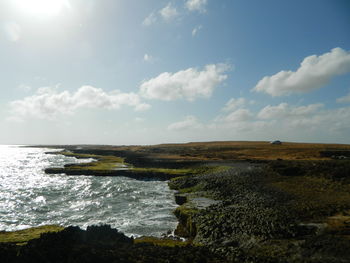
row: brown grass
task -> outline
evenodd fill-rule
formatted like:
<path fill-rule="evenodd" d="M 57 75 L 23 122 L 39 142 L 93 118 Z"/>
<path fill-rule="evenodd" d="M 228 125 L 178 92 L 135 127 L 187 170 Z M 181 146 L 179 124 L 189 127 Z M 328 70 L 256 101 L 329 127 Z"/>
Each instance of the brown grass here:
<path fill-rule="evenodd" d="M 320 156 L 320 151 L 331 150 L 350 150 L 350 145 L 340 144 L 301 143 L 282 142 L 282 145 L 273 145 L 265 141 L 258 141 L 254 142 L 248 141 L 223 141 L 221 142 L 200 142 L 181 144 L 163 144 L 151 146 L 147 146 L 113 147 L 116 149 L 122 149 L 151 154 L 157 157 L 173 159 L 210 160 L 244 160 L 248 159 L 257 160 L 274 160 L 278 158 L 288 160 L 317 160 L 328 159 Z"/>
<path fill-rule="evenodd" d="M 333 233 L 338 235 L 342 235 L 347 238 L 350 239 L 350 209 L 349 211 L 345 211 L 341 213 L 338 213 L 334 215 L 327 218 L 326 221 L 327 226 L 329 231 Z"/>

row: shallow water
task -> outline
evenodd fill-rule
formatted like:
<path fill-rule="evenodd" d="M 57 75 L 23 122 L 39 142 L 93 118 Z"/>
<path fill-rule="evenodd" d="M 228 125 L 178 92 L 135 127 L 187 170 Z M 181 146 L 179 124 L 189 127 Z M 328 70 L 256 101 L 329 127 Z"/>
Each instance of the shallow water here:
<path fill-rule="evenodd" d="M 89 225 L 96 224 L 109 224 L 127 234 L 136 236 L 145 235 L 151 235 L 158 236 L 176 227 L 177 221 L 172 211 L 176 206 L 174 199 L 174 193 L 168 187 L 166 182 L 156 181 L 143 181 L 122 177 L 67 176 L 63 175 L 46 175 L 43 170 L 48 167 L 61 167 L 67 163 L 75 163 L 86 162 L 87 160 L 57 155 L 44 154 L 50 149 L 28 148 L 0 145 L 0 230 L 11 231 L 36 226 L 50 224 L 57 224 L 65 226 L 76 225 L 85 228 Z"/>

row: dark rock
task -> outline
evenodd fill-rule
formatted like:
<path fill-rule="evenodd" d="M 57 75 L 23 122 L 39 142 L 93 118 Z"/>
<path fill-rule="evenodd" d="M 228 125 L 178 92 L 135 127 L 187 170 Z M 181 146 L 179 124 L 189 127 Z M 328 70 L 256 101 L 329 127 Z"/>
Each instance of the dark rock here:
<path fill-rule="evenodd" d="M 176 204 L 181 205 L 187 202 L 187 195 L 183 194 L 175 194 L 175 200 Z"/>
<path fill-rule="evenodd" d="M 206 248 L 189 246 L 179 247 L 169 247 L 157 246 L 150 243 L 146 243 L 134 244 L 133 239 L 128 237 L 109 226 L 93 226 L 84 231 L 77 227 L 69 227 L 58 233 L 49 233 L 43 234 L 39 239 L 31 240 L 26 246 L 18 246 L 7 244 L 0 244 L 0 254 L 1 262 L 12 263 L 26 262 L 45 263 L 89 263 L 100 262 L 104 263 L 117 262 L 131 262 L 159 262 L 163 263 L 170 262 L 195 262 L 199 263 L 204 262 L 210 262 L 214 263 L 223 262 L 223 258 L 219 255 L 215 255 Z"/>

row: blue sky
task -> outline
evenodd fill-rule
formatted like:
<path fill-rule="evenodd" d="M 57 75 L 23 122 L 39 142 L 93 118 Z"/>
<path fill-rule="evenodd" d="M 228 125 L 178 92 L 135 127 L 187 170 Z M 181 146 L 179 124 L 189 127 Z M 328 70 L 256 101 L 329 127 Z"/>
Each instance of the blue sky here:
<path fill-rule="evenodd" d="M 0 0 L 0 89 L 0 144 L 150 144 L 172 142 L 227 140 L 268 140 L 279 139 L 285 141 L 350 143 L 350 1 L 330 0 L 289 1 L 271 0 L 262 1 L 224 0 L 176 0 L 170 1 L 150 0 Z"/>

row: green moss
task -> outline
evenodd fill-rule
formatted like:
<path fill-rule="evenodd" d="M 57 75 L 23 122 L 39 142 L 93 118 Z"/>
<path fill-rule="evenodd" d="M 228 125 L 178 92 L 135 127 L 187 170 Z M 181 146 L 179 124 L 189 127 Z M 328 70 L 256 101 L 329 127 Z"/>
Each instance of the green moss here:
<path fill-rule="evenodd" d="M 124 173 L 124 175 L 129 174 L 132 176 L 138 175 L 143 176 L 154 176 L 161 179 L 161 178 L 168 179 L 175 177 L 181 177 L 191 175 L 197 175 L 220 170 L 227 169 L 227 167 L 219 166 L 218 167 L 212 166 L 197 166 L 186 168 L 175 169 L 161 168 L 153 168 L 133 167 L 130 165 L 124 163 L 124 159 L 116 156 L 110 155 L 83 154 L 79 153 L 75 153 L 68 151 L 54 152 L 53 154 L 60 154 L 71 157 L 80 158 L 92 158 L 96 160 L 89 163 L 87 163 L 66 165 L 64 168 L 52 168 L 46 169 L 46 172 L 51 174 L 60 173 L 65 173 L 71 175 L 81 174 L 94 175 L 108 175 L 119 168 L 123 168 L 127 167 L 129 173 Z"/>
<path fill-rule="evenodd" d="M 202 191 L 204 186 L 203 184 L 198 184 L 196 185 L 191 187 L 179 189 L 179 192 L 182 193 L 193 193 Z"/>
<path fill-rule="evenodd" d="M 67 167 L 68 169 L 75 170 L 85 169 L 90 170 L 96 171 L 97 170 L 104 170 L 108 171 L 113 170 L 119 167 L 121 167 L 121 164 L 119 163 L 107 161 L 95 161 L 97 162 L 93 162 L 85 164 L 81 164 Z"/>
<path fill-rule="evenodd" d="M 179 177 L 176 177 L 171 180 L 178 180 L 175 178 L 181 178 L 182 176 L 189 175 L 198 175 L 205 174 L 218 171 L 223 171 L 228 169 L 231 167 L 223 166 L 196 166 L 194 167 L 178 169 L 157 168 L 132 168 L 132 171 L 139 172 L 140 172 L 161 173 L 171 175 L 179 175 Z"/>
<path fill-rule="evenodd" d="M 115 169 L 119 167 L 123 167 L 125 166 L 124 159 L 116 156 L 106 155 L 107 156 L 102 155 L 88 154 L 80 154 L 64 151 L 66 152 L 59 152 L 56 154 L 61 154 L 65 156 L 79 158 L 92 158 L 96 160 L 89 163 L 85 163 L 73 165 L 66 166 L 65 169 L 68 170 L 84 170 L 99 171 L 104 172 L 102 171 L 108 172 Z"/>
<path fill-rule="evenodd" d="M 62 152 L 58 152 L 55 154 L 59 154 L 69 157 L 74 157 L 80 159 L 89 158 L 93 158 L 98 159 L 102 156 L 98 155 L 92 154 L 80 154 L 67 151 L 60 151 Z"/>
<path fill-rule="evenodd" d="M 175 209 L 174 213 L 176 216 L 183 217 L 189 217 L 193 215 L 198 213 L 199 211 L 199 210 L 189 206 L 186 202 L 185 204 L 180 206 Z"/>
<path fill-rule="evenodd" d="M 225 166 L 199 166 L 201 167 L 196 167 L 194 170 L 196 175 L 204 175 L 209 173 L 220 172 L 225 171 L 232 168 L 233 167 Z"/>
<path fill-rule="evenodd" d="M 14 243 L 18 245 L 24 245 L 30 240 L 34 239 L 39 238 L 41 234 L 49 232 L 57 232 L 61 231 L 65 228 L 60 226 L 54 225 L 47 225 L 45 226 L 35 227 L 27 229 L 17 231 L 7 232 L 0 232 L 0 243 Z"/>
<path fill-rule="evenodd" d="M 175 234 L 192 239 L 196 236 L 197 231 L 196 226 L 193 220 L 194 216 L 199 212 L 199 210 L 193 207 L 192 207 L 187 203 L 184 204 L 176 208 L 174 211 L 175 216 L 179 219 L 179 223 L 176 230 L 175 229 Z"/>
<path fill-rule="evenodd" d="M 140 172 L 145 173 L 143 172 L 156 173 L 160 173 L 174 175 L 184 175 L 189 174 L 191 173 L 191 169 L 175 169 L 157 168 L 132 168 L 132 171 L 136 172 Z"/>
<path fill-rule="evenodd" d="M 137 244 L 143 243 L 152 244 L 156 246 L 169 247 L 181 247 L 189 245 L 189 242 L 185 241 L 176 240 L 164 238 L 148 237 L 141 237 L 134 240 L 134 243 Z"/>

